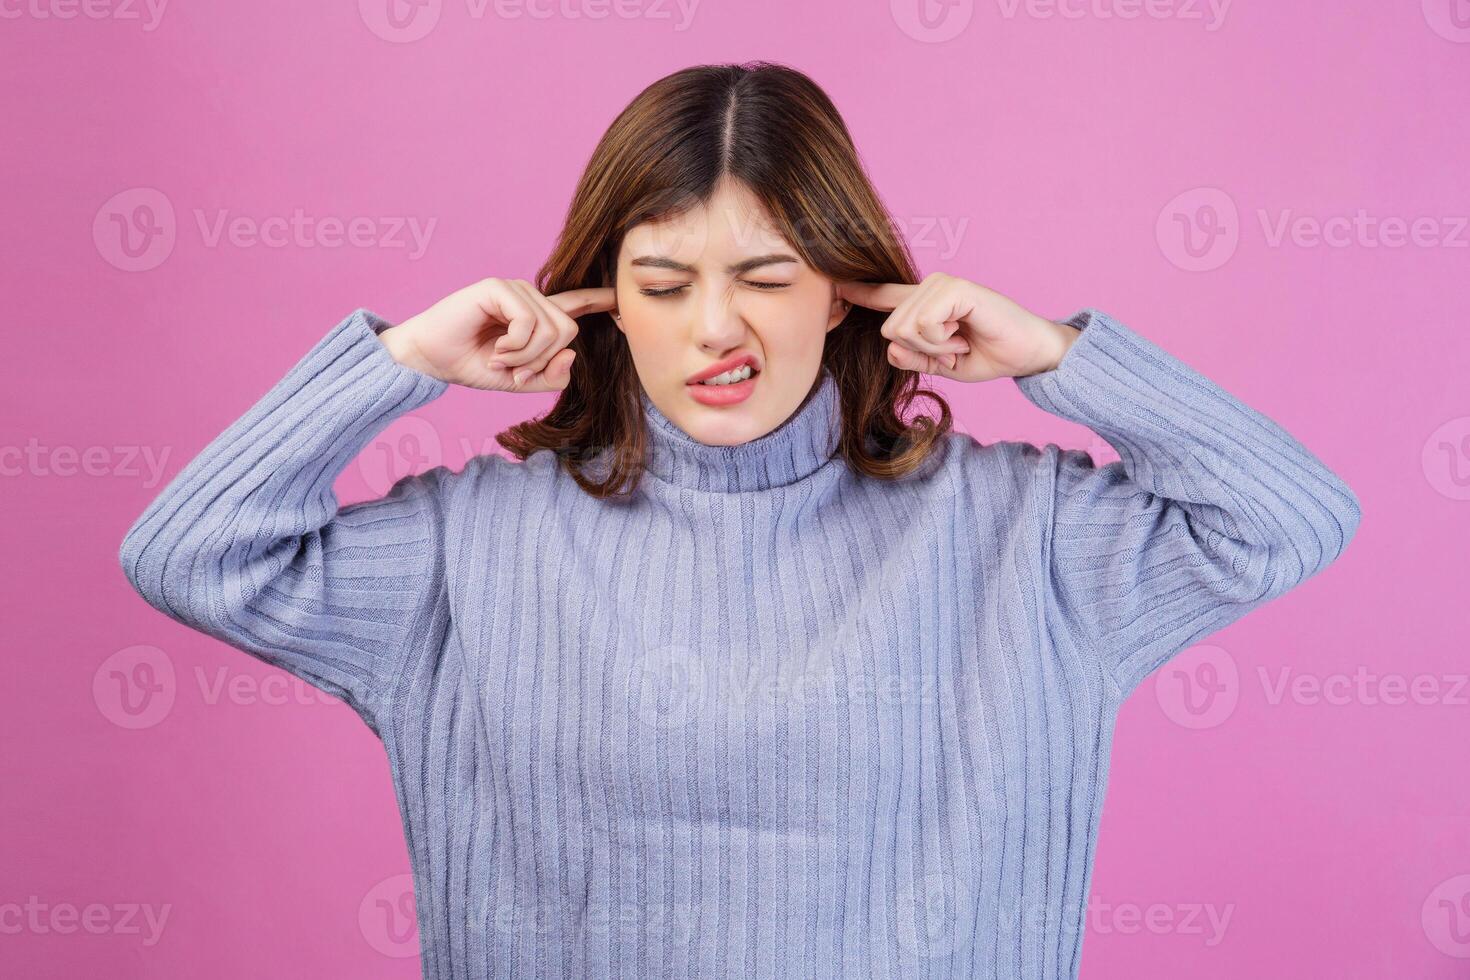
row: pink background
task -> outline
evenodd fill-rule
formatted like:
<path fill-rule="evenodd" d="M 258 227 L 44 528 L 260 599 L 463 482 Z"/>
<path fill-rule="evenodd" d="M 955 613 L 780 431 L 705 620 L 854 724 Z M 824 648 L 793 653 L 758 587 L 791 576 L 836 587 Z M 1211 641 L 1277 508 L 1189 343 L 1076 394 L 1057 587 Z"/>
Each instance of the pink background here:
<path fill-rule="evenodd" d="M 1466 977 L 1470 971 L 1470 687 L 1464 685 L 1470 469 L 1467 318 L 1470 5 L 1463 0 L 1336 5 L 1257 0 L 1212 9 L 1200 0 L 1036 0 L 932 7 L 929 27 L 913 2 L 771 3 L 558 0 L 558 5 L 434 0 L 396 29 L 383 0 L 169 5 L 161 12 L 100 0 L 86 13 L 63 0 L 4 4 L 5 369 L 0 395 L 6 668 L 0 711 L 0 975 L 35 977 L 418 976 L 406 848 L 382 746 L 348 709 L 241 653 L 165 619 L 131 591 L 116 561 L 122 534 L 167 481 L 356 305 L 398 320 L 480 276 L 531 277 L 553 241 L 580 168 L 614 114 L 652 80 L 688 64 L 766 58 L 804 69 L 831 93 L 921 265 L 981 281 L 1057 319 L 1090 304 L 1112 313 L 1285 426 L 1360 493 L 1365 519 L 1346 556 L 1318 577 L 1211 638 L 1144 683 L 1119 718 L 1083 959 L 1083 977 Z M 378 495 L 401 473 L 495 449 L 492 433 L 548 407 L 551 397 L 455 391 L 395 426 L 342 477 L 341 502 Z M 935 381 L 978 439 L 1024 438 L 1111 452 L 1084 429 L 1034 410 L 1009 383 L 968 387 Z M 1184 704 L 1178 675 L 1212 660 L 1227 682 L 1210 705 Z M 300 209 L 313 225 L 278 246 L 243 233 Z M 357 244 L 335 245 L 323 218 L 361 225 Z M 410 217 L 428 232 L 426 249 L 396 227 Z M 1377 225 L 1419 228 L 1386 243 Z M 152 670 L 156 692 L 123 689 Z M 243 231 L 214 237 L 221 214 Z"/>

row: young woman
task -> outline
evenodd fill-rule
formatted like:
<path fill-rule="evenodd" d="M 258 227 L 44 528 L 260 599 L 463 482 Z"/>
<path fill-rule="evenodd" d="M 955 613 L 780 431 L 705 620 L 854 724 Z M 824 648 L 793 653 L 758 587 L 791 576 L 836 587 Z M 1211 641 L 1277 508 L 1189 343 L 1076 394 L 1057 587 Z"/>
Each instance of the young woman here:
<path fill-rule="evenodd" d="M 129 530 L 119 556 L 130 582 L 157 609 L 344 698 L 386 745 L 411 852 L 426 977 L 1075 977 L 1116 709 L 1169 657 L 1320 571 L 1342 552 L 1360 520 L 1354 492 L 1287 432 L 1114 318 L 1090 307 L 1058 323 L 960 275 L 916 276 L 832 103 L 807 77 L 778 65 L 692 67 L 652 84 L 618 116 L 586 168 L 555 251 L 533 282 L 495 277 L 464 288 L 396 326 L 361 308 L 333 327 L 263 399 L 190 462 Z M 492 391 L 561 392 L 551 412 L 500 434 L 516 461 L 491 453 L 399 480 L 384 498 L 339 509 L 331 485 L 347 463 L 393 420 L 439 397 L 451 384 Z M 1093 428 L 1121 458 L 1098 468 L 1084 452 L 952 433 L 945 401 L 919 386 L 923 373 L 971 383 L 1009 377 L 1036 406 Z M 938 406 L 938 419 L 909 412 L 919 394 Z"/>

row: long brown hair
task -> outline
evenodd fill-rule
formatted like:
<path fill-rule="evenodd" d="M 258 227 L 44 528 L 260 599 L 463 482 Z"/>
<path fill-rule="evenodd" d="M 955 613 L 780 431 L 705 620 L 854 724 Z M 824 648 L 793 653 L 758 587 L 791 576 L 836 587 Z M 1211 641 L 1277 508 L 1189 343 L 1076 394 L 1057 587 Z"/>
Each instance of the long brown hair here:
<path fill-rule="evenodd" d="M 620 113 L 599 142 L 579 182 L 555 248 L 536 275 L 535 286 L 544 294 L 615 284 L 616 260 L 625 233 L 640 223 L 665 219 L 710 199 L 723 176 L 737 180 L 759 200 L 784 238 L 814 270 L 833 280 L 917 283 L 912 257 L 868 179 L 845 124 L 828 96 L 806 75 L 785 65 L 761 61 L 689 67 L 650 84 Z M 518 459 L 549 448 L 583 489 L 599 497 L 632 494 L 641 479 L 646 441 L 636 372 L 625 339 L 607 312 L 580 317 L 570 382 L 548 414 L 507 428 L 496 437 Z M 838 452 L 854 470 L 883 480 L 903 476 L 920 466 L 951 426 L 950 407 L 937 392 L 919 387 L 920 374 L 896 368 L 887 359 L 888 340 L 879 333 L 886 314 L 853 306 L 843 321 L 826 335 L 822 361 L 840 389 L 842 429 Z M 921 394 L 937 403 L 941 417 L 916 416 L 906 423 L 902 416 Z"/>

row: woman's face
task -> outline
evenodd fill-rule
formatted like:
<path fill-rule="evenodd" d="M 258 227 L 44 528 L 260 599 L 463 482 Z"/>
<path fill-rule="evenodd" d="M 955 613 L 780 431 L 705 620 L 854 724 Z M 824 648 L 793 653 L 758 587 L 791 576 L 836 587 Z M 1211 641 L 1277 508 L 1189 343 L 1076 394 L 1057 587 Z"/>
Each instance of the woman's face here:
<path fill-rule="evenodd" d="M 739 184 L 726 179 L 709 203 L 667 221 L 636 226 L 624 237 L 617 262 L 616 294 L 619 318 L 639 378 L 655 407 L 694 439 L 710 445 L 736 445 L 765 435 L 789 418 L 815 386 L 826 333 L 841 322 L 847 310 L 830 281 L 804 262 L 767 220 L 755 198 Z M 749 379 L 712 387 L 695 381 L 736 365 L 749 365 Z"/>

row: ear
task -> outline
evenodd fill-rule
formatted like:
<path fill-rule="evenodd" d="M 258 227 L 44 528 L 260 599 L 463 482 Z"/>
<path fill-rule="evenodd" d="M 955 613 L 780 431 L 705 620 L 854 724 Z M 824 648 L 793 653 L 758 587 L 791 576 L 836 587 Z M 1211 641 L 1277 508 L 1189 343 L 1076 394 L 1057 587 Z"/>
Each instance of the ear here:
<path fill-rule="evenodd" d="M 612 288 L 614 291 L 614 300 L 616 304 L 616 279 L 609 276 L 605 270 L 601 276 L 602 288 Z M 611 310 L 607 311 L 609 315 L 620 332 L 626 333 L 623 327 L 620 316 L 620 311 L 616 305 Z"/>
<path fill-rule="evenodd" d="M 834 291 L 834 297 L 829 312 L 829 323 L 825 331 L 829 332 L 843 322 L 851 309 L 850 303 L 846 300 L 836 296 Z"/>

